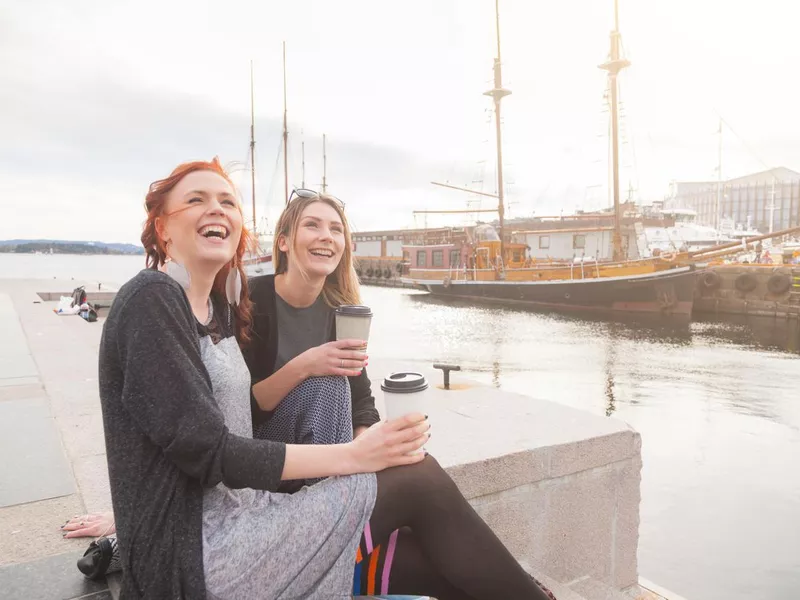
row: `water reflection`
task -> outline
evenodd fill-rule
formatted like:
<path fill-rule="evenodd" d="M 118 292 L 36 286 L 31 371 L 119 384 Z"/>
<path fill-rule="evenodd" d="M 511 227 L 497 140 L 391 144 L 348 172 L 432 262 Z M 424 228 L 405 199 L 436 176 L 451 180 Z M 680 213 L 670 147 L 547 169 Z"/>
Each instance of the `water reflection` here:
<path fill-rule="evenodd" d="M 498 388 L 552 400 L 610 417 L 642 407 L 672 407 L 676 415 L 686 405 L 702 410 L 703 414 L 722 413 L 745 415 L 797 429 L 800 411 L 785 399 L 792 392 L 800 347 L 800 323 L 796 320 L 736 317 L 695 320 L 666 318 L 655 315 L 616 315 L 609 319 L 593 314 L 548 313 L 519 307 L 488 306 L 430 296 L 426 294 L 402 292 L 394 297 L 400 304 L 392 312 L 413 314 L 416 327 L 405 326 L 396 336 L 415 342 L 426 351 L 414 354 L 424 362 L 445 360 L 461 365 L 466 375 Z"/>
<path fill-rule="evenodd" d="M 642 494 L 639 557 L 640 570 L 649 578 L 688 597 L 709 599 L 788 598 L 800 583 L 800 520 L 800 471 L 795 464 L 800 453 L 800 403 L 796 402 L 800 335 L 798 322 L 763 318 L 739 318 L 680 320 L 645 317 L 602 318 L 592 315 L 544 313 L 531 310 L 450 301 L 415 292 L 369 288 L 363 295 L 376 314 L 370 341 L 371 354 L 415 363 L 449 362 L 461 365 L 465 372 L 454 376 L 474 379 L 488 385 L 626 421 L 642 435 Z"/>
<path fill-rule="evenodd" d="M 732 344 L 758 349 L 782 351 L 800 355 L 800 319 L 784 319 L 768 317 L 750 317 L 738 315 L 726 315 L 725 317 L 705 318 L 698 319 L 693 325 L 694 331 L 713 342 Z"/>
<path fill-rule="evenodd" d="M 412 293 L 407 296 L 409 301 L 416 304 L 454 308 L 490 310 L 498 314 L 519 314 L 557 322 L 585 324 L 594 333 L 607 335 L 613 338 L 636 340 L 646 340 L 676 346 L 688 346 L 697 338 L 705 339 L 711 343 L 724 343 L 800 354 L 800 320 L 734 315 L 711 317 L 702 314 L 696 315 L 691 320 L 683 316 L 669 316 L 642 314 L 627 315 L 623 314 L 600 315 L 580 312 L 564 313 L 549 312 L 517 306 L 481 305 L 465 300 L 443 298 L 424 293 Z"/>
<path fill-rule="evenodd" d="M 604 391 L 607 403 L 605 413 L 606 416 L 610 416 L 616 411 L 616 399 L 614 393 L 614 366 L 616 355 L 612 338 L 608 338 L 606 345 L 606 360 L 604 365 L 605 377 L 605 384 Z"/>
<path fill-rule="evenodd" d="M 501 370 L 499 361 L 494 361 L 492 365 L 492 385 L 496 388 L 500 388 L 500 384 Z"/>
<path fill-rule="evenodd" d="M 494 387 L 547 399 L 608 416 L 643 407 L 679 407 L 690 403 L 706 412 L 746 415 L 797 428 L 799 409 L 785 399 L 794 392 L 798 355 L 800 351 L 800 323 L 796 320 L 736 317 L 693 321 L 648 315 L 620 315 L 605 319 L 593 314 L 546 313 L 519 307 L 485 306 L 412 292 L 383 290 L 369 292 L 378 303 L 389 303 L 381 310 L 400 319 L 396 328 L 383 332 L 375 331 L 376 352 L 384 339 L 393 340 L 393 355 L 410 356 L 427 363 L 444 361 L 461 365 L 466 375 Z"/>

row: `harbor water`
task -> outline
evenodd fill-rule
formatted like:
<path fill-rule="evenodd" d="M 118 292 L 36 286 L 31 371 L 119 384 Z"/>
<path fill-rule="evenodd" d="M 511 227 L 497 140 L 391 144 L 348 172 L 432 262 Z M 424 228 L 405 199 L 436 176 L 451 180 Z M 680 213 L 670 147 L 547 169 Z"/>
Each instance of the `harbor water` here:
<path fill-rule="evenodd" d="M 691 599 L 778 599 L 799 597 L 800 575 L 800 332 L 797 321 L 761 319 L 683 322 L 604 320 L 581 316 L 565 316 L 514 309 L 446 303 L 412 290 L 364 287 L 363 300 L 375 313 L 369 354 L 404 361 L 411 367 L 421 363 L 445 362 L 459 364 L 465 373 L 453 373 L 453 381 L 464 376 L 500 388 L 624 420 L 641 433 L 643 462 L 639 565 L 640 575 Z M 121 284 L 143 267 L 143 256 L 0 255 L 0 278 L 67 278 Z"/>

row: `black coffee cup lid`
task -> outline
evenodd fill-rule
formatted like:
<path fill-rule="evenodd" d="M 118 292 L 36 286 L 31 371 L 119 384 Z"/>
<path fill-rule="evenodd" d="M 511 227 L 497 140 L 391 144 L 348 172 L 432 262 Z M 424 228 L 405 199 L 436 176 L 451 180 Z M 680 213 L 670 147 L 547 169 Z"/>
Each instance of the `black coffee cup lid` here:
<path fill-rule="evenodd" d="M 360 305 L 342 305 L 337 308 L 335 312 L 339 314 L 350 316 L 372 316 L 372 311 L 368 306 Z"/>
<path fill-rule="evenodd" d="M 381 385 L 381 389 L 388 392 L 401 394 L 404 393 L 413 393 L 422 391 L 428 388 L 428 384 L 425 378 L 421 373 L 415 372 L 394 372 L 387 376 L 383 381 Z"/>

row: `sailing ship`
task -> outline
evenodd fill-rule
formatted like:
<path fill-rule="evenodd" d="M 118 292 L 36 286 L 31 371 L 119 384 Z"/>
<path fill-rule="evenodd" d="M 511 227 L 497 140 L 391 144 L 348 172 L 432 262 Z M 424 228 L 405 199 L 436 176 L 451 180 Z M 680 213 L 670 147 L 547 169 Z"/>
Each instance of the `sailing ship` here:
<path fill-rule="evenodd" d="M 511 242 L 504 226 L 505 211 L 502 154 L 501 100 L 512 92 L 502 86 L 499 3 L 495 0 L 497 55 L 494 61 L 494 88 L 484 94 L 493 98 L 496 134 L 498 222 L 497 231 L 490 225 L 477 226 L 471 238 L 448 244 L 408 245 L 403 247 L 406 270 L 403 281 L 435 295 L 472 300 L 493 301 L 551 309 L 605 312 L 636 312 L 691 316 L 695 278 L 694 265 L 675 261 L 675 254 L 654 258 L 629 260 L 627 248 L 623 244 L 619 178 L 618 73 L 631 64 L 621 56 L 621 49 L 617 0 L 614 4 L 614 29 L 610 35 L 609 59 L 599 67 L 607 71 L 611 109 L 611 138 L 614 212 L 612 237 L 613 251 L 612 261 L 536 262 L 526 256 L 527 244 Z"/>

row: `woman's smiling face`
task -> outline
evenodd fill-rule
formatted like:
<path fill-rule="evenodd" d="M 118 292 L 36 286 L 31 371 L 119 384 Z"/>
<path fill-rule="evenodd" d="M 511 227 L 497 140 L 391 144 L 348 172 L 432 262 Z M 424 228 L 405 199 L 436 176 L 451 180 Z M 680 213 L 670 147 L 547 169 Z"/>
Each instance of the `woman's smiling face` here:
<path fill-rule="evenodd" d="M 341 260 L 346 243 L 344 226 L 336 210 L 326 202 L 318 201 L 310 204 L 302 211 L 293 239 L 288 241 L 284 235 L 279 242 L 279 249 L 287 254 L 289 268 L 295 268 L 311 277 L 326 277 L 335 271 Z"/>
<path fill-rule="evenodd" d="M 196 171 L 186 175 L 169 193 L 164 209 L 164 216 L 158 218 L 156 224 L 160 238 L 165 242 L 168 256 L 184 265 L 211 266 L 219 268 L 230 262 L 237 250 L 241 237 L 243 225 L 242 212 L 232 186 L 225 178 L 211 171 Z"/>

